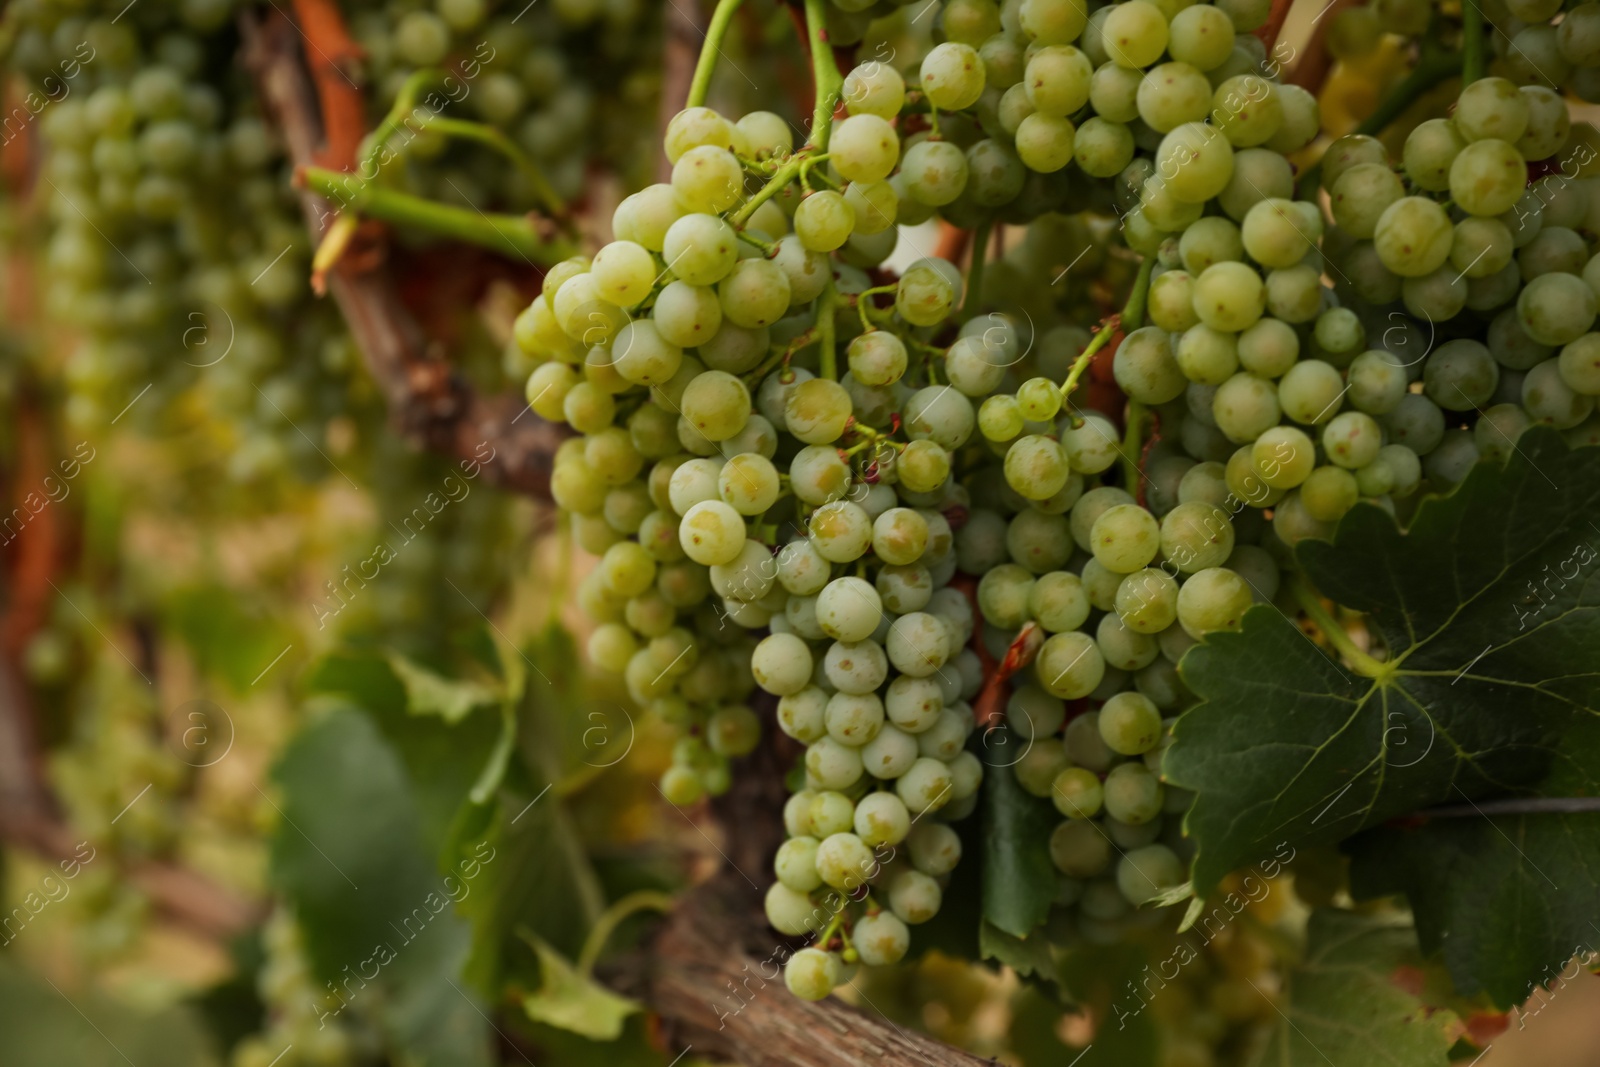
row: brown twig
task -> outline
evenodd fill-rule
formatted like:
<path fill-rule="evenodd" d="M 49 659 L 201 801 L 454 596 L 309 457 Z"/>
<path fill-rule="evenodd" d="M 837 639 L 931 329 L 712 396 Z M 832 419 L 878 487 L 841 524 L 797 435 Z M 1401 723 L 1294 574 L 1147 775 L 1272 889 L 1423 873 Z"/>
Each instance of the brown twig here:
<path fill-rule="evenodd" d="M 384 261 L 363 272 L 344 260 L 328 276 L 329 287 L 389 407 L 391 417 L 400 432 L 416 443 L 480 467 L 490 483 L 542 498 L 548 496 L 550 468 L 562 431 L 531 413 L 516 393 L 485 398 L 435 353 L 413 314 L 400 298 L 395 278 Z M 281 12 L 274 10 L 259 16 L 248 10 L 241 15 L 245 62 L 255 75 L 263 102 L 277 123 L 294 166 L 311 164 L 336 146 L 323 124 L 327 104 L 320 100 L 301 51 L 299 31 Z M 313 236 L 319 239 L 336 215 L 327 202 L 313 193 L 301 192 L 302 208 Z M 340 98 L 348 97 L 347 86 L 336 91 Z"/>

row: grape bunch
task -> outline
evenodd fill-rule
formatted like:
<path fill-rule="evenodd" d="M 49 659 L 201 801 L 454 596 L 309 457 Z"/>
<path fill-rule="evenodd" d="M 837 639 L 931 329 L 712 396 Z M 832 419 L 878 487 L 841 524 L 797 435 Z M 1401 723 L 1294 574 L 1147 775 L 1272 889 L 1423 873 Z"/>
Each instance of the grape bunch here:
<path fill-rule="evenodd" d="M 15 130 L 16 137 L 39 135 L 46 272 L 40 289 L 45 317 L 76 338 L 61 370 L 69 395 L 68 417 L 78 429 L 99 431 L 126 413 L 126 426 L 156 427 L 179 396 L 188 396 L 229 459 L 228 473 L 244 482 L 293 469 L 326 468 L 313 443 L 293 426 L 325 423 L 348 408 L 346 376 L 355 362 L 335 308 L 313 303 L 306 277 L 310 246 L 279 147 L 261 113 L 249 78 L 230 61 L 238 46 L 230 3 L 206 0 L 170 5 L 73 4 L 28 0 L 8 8 L 8 62 L 25 79 L 32 130 Z"/>
<path fill-rule="evenodd" d="M 658 91 L 656 14 L 637 0 L 561 0 L 551 5 L 493 4 L 483 0 L 439 0 L 435 3 L 354 1 L 348 5 L 352 35 L 364 51 L 364 74 L 375 91 L 369 94 L 373 124 L 378 124 L 414 73 L 437 69 L 442 76 L 416 99 L 417 130 L 391 141 L 398 157 L 379 168 L 378 181 L 442 202 L 481 209 L 549 209 L 536 179 L 491 148 L 427 128 L 431 118 L 478 121 L 509 138 L 534 162 L 557 196 L 570 199 L 582 194 L 587 168 L 603 162 L 627 174 L 648 159 L 653 95 Z"/>
<path fill-rule="evenodd" d="M 1577 139 L 1552 88 L 1483 77 L 1466 86 L 1454 114 L 1411 131 L 1398 172 L 1374 137 L 1341 137 L 1321 156 L 1319 187 L 1291 165 L 1320 132 L 1317 100 L 1289 85 L 1257 36 L 1269 5 L 1246 0 L 1210 5 L 1129 0 L 1092 9 L 1073 0 L 950 0 L 911 78 L 887 62 L 864 62 L 841 77 L 838 118 L 820 113 L 805 145 L 778 115 L 757 111 L 732 122 L 702 105 L 681 111 L 665 132 L 672 177 L 623 201 L 609 245 L 556 267 L 517 324 L 533 411 L 579 432 L 557 455 L 552 491 L 599 564 L 582 589 L 594 662 L 623 675 L 638 702 L 685 730 L 660 788 L 677 804 L 728 788 L 730 763 L 756 744 L 755 687 L 777 697 L 776 725 L 805 746 L 765 908 L 775 930 L 815 940 L 787 964 L 790 989 L 821 998 L 863 964 L 894 963 L 908 950 L 909 927 L 934 915 L 961 842 L 947 824 L 972 810 L 1000 729 L 1017 754 L 1005 772 L 1063 816 L 1048 842 L 1071 935 L 1103 943 L 1162 919 L 1161 900 L 1187 880 L 1186 794 L 1161 775 L 1173 723 L 1193 701 L 1177 668 L 1186 651 L 1262 603 L 1294 616 L 1316 599 L 1295 568 L 1294 545 L 1324 537 L 1362 500 L 1406 517 L 1425 489 L 1448 490 L 1483 456 L 1503 457 L 1531 424 L 1557 426 L 1576 444 L 1597 438 L 1590 180 L 1560 172 L 1529 183 L 1526 161 L 1551 159 Z M 978 233 L 965 271 L 948 258 L 896 254 L 908 227 L 935 217 Z M 993 720 L 974 719 L 986 661 L 1033 658 Z M 1038 280 L 1077 247 L 1092 249 L 1089 283 Z M 989 236 L 1027 225 L 1024 236 L 989 263 Z"/>

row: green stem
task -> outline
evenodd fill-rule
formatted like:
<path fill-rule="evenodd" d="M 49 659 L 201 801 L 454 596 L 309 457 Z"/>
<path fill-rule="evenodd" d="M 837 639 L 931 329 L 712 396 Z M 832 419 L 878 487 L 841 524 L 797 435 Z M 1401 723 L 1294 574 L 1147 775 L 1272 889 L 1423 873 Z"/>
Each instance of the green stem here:
<path fill-rule="evenodd" d="M 816 325 L 820 346 L 820 376 L 836 382 L 838 378 L 836 356 L 836 323 L 834 311 L 837 299 L 837 291 L 830 271 L 828 282 L 818 299 Z"/>
<path fill-rule="evenodd" d="M 567 219 L 567 207 L 536 162 L 500 130 L 486 124 L 436 115 L 428 121 L 425 128 L 450 136 L 478 143 L 500 153 L 510 160 L 528 181 L 536 195 L 551 215 Z"/>
<path fill-rule="evenodd" d="M 1146 259 L 1142 262 L 1127 301 L 1121 313 L 1121 323 L 1124 330 L 1130 332 L 1142 326 L 1155 261 L 1153 257 Z"/>
<path fill-rule="evenodd" d="M 380 157 L 391 138 L 403 128 L 424 129 L 480 144 L 505 156 L 527 179 L 547 211 L 564 220 L 568 217 L 566 205 L 534 160 L 500 130 L 486 124 L 444 116 L 437 110 L 429 109 L 421 120 L 415 117 L 418 96 L 426 89 L 442 82 L 450 75 L 444 70 L 430 68 L 414 72 L 404 81 L 389 112 L 375 130 L 359 171 L 369 182 L 381 167 Z"/>
<path fill-rule="evenodd" d="M 1154 259 L 1145 259 L 1141 264 L 1132 289 L 1122 311 L 1108 320 L 1095 335 L 1075 361 L 1061 387 L 1062 402 L 1067 404 L 1071 394 L 1094 356 L 1109 342 L 1119 328 L 1134 329 L 1143 318 Z"/>
<path fill-rule="evenodd" d="M 719 0 L 708 25 L 705 41 L 699 55 L 685 104 L 686 108 L 703 106 L 707 98 L 711 80 L 717 60 L 721 53 L 721 45 L 732 19 L 739 8 L 743 0 Z"/>
<path fill-rule="evenodd" d="M 875 328 L 869 317 L 869 311 L 874 310 L 870 298 L 874 295 L 897 292 L 899 285 L 891 284 L 867 289 L 856 295 L 856 304 L 863 329 L 863 333 L 872 332 Z"/>
<path fill-rule="evenodd" d="M 843 77 L 838 69 L 834 54 L 826 35 L 825 18 L 828 0 L 804 0 L 806 26 L 812 62 L 815 102 L 809 143 L 821 151 L 827 150 L 833 114 L 842 86 Z"/>
<path fill-rule="evenodd" d="M 359 180 L 355 175 L 312 166 L 301 168 L 300 176 L 307 188 L 335 202 L 337 208 L 356 211 L 365 216 L 412 227 L 486 247 L 502 253 L 515 254 L 535 264 L 551 265 L 574 254 L 573 246 L 565 240 L 544 240 L 527 216 L 485 212 L 443 204 Z"/>
<path fill-rule="evenodd" d="M 1486 70 L 1484 20 L 1478 0 L 1462 0 L 1463 37 L 1461 57 L 1463 87 L 1483 77 Z"/>
<path fill-rule="evenodd" d="M 1322 604 L 1320 598 L 1303 577 L 1297 576 L 1291 579 L 1292 592 L 1300 606 L 1317 625 L 1328 639 L 1349 662 L 1356 673 L 1369 678 L 1380 678 L 1392 672 L 1394 666 L 1378 660 L 1357 646 L 1347 632 Z"/>
<path fill-rule="evenodd" d="M 971 318 L 977 312 L 980 301 L 986 255 L 991 239 L 993 220 L 984 220 L 974 232 L 966 292 L 961 311 L 962 320 Z"/>
<path fill-rule="evenodd" d="M 1141 474 L 1139 467 L 1139 461 L 1143 443 L 1142 435 L 1143 425 L 1146 419 L 1146 409 L 1143 403 L 1130 399 L 1127 409 L 1125 434 L 1121 450 L 1121 461 L 1123 466 L 1125 489 L 1137 497 Z"/>
<path fill-rule="evenodd" d="M 675 905 L 675 898 L 665 893 L 653 890 L 639 890 L 624 896 L 609 906 L 589 931 L 576 962 L 577 969 L 584 978 L 589 977 L 606 943 L 619 924 L 627 917 L 642 910 L 670 911 Z"/>
<path fill-rule="evenodd" d="M 736 229 L 742 229 L 751 216 L 760 205 L 769 199 L 796 177 L 805 162 L 806 156 L 803 151 L 793 155 L 768 179 L 767 183 L 739 208 L 727 221 Z"/>

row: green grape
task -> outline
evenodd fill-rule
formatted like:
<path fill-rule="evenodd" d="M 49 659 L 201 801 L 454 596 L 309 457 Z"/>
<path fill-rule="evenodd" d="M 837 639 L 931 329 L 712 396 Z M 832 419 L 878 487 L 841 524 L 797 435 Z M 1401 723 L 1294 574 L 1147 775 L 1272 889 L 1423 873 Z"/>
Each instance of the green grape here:
<path fill-rule="evenodd" d="M 1231 53 L 1234 36 L 1234 26 L 1226 12 L 1212 5 L 1196 4 L 1179 10 L 1171 19 L 1167 48 L 1174 60 L 1189 64 L 1202 71 L 1210 71 L 1223 64 Z"/>
<path fill-rule="evenodd" d="M 1070 819 L 1084 821 L 1091 819 L 1099 812 L 1103 801 L 1102 783 L 1093 772 L 1081 767 L 1070 767 L 1061 771 L 1052 784 L 1051 799 L 1059 812 Z"/>
<path fill-rule="evenodd" d="M 1166 403 L 1181 394 L 1187 383 L 1182 368 L 1173 356 L 1167 331 L 1153 326 L 1139 329 L 1127 335 L 1118 347 L 1113 362 L 1113 370 L 1118 384 L 1130 398 L 1149 404 Z"/>
<path fill-rule="evenodd" d="M 1237 629 L 1244 613 L 1253 601 L 1247 582 L 1234 572 L 1220 566 L 1199 571 L 1189 577 L 1180 589 L 1178 601 L 1178 622 L 1189 635 L 1198 639 L 1208 632 L 1221 629 Z"/>
<path fill-rule="evenodd" d="M 897 286 L 896 308 L 905 319 L 915 325 L 932 325 L 943 320 L 952 308 L 958 295 L 957 288 L 942 270 L 936 268 L 933 260 L 924 260 L 912 265 L 902 274 Z"/>
<path fill-rule="evenodd" d="M 1089 536 L 1095 559 L 1109 570 L 1125 574 L 1144 568 L 1155 556 L 1160 546 L 1160 528 L 1155 518 L 1145 509 L 1135 504 L 1117 504 L 1105 510 L 1094 522 Z"/>
<path fill-rule="evenodd" d="M 1145 68 L 1155 62 L 1167 48 L 1169 29 L 1167 21 L 1160 8 L 1146 0 L 1127 0 L 1110 9 L 1101 27 L 1100 41 L 1108 57 L 1119 65 L 1131 69 Z"/>
<path fill-rule="evenodd" d="M 1094 69 L 1088 57 L 1077 48 L 1064 44 L 1041 47 L 1028 61 L 1023 81 L 1028 99 L 1038 115 L 1064 118 L 1082 108 L 1089 99 Z"/>
<path fill-rule="evenodd" d="M 1563 273 L 1548 273 L 1534 279 L 1526 285 L 1517 301 L 1518 320 L 1529 338 L 1542 345 L 1559 346 L 1573 342 L 1590 330 L 1596 316 L 1596 293 L 1576 275 Z"/>
<path fill-rule="evenodd" d="M 1510 210 L 1524 193 L 1527 175 L 1525 162 L 1514 146 L 1499 140 L 1473 141 L 1463 148 L 1450 166 L 1450 196 L 1462 210 L 1476 216 L 1495 216 Z"/>
<path fill-rule="evenodd" d="M 1265 143 L 1279 130 L 1285 118 L 1274 84 L 1255 74 L 1240 74 L 1222 81 L 1214 93 L 1211 114 L 1212 121 L 1234 146 L 1246 148 Z"/>
<path fill-rule="evenodd" d="M 935 106 L 945 110 L 958 111 L 972 106 L 983 92 L 985 81 L 985 68 L 975 49 L 968 45 L 948 41 L 934 47 L 923 60 L 920 69 L 920 82 L 927 99 Z"/>
<path fill-rule="evenodd" d="M 855 224 L 855 210 L 843 196 L 828 189 L 810 195 L 800 202 L 794 216 L 795 234 L 807 249 L 818 252 L 827 252 L 841 247 L 850 235 Z"/>
<path fill-rule="evenodd" d="M 1467 141 L 1457 123 L 1448 119 L 1436 118 L 1423 121 L 1407 137 L 1403 151 L 1403 166 L 1407 176 L 1419 187 L 1430 192 L 1441 192 L 1449 188 L 1449 175 L 1451 166 Z M 1496 79 L 1481 79 L 1479 83 Z"/>
<path fill-rule="evenodd" d="M 784 965 L 785 987 L 796 996 L 804 1000 L 816 1001 L 827 997 L 837 985 L 840 977 L 838 960 L 833 955 L 814 948 L 806 948 L 795 953 Z M 774 924 L 782 932 L 802 933 L 807 930 L 786 931 Z"/>
<path fill-rule="evenodd" d="M 629 242 L 611 242 L 595 254 L 594 263 L 589 268 L 600 298 L 622 307 L 635 307 L 648 296 L 656 274 L 656 263 L 644 246 Z"/>
<path fill-rule="evenodd" d="M 1448 257 L 1453 239 L 1453 229 L 1448 216 L 1438 204 L 1421 197 L 1404 197 L 1390 205 L 1379 218 L 1374 231 L 1374 244 L 1380 260 L 1388 270 L 1403 277 L 1420 277 L 1438 269 Z M 1452 175 L 1460 164 L 1460 156 L 1452 166 Z"/>
<path fill-rule="evenodd" d="M 1118 862 L 1116 876 L 1118 890 L 1131 904 L 1143 904 L 1180 885 L 1184 880 L 1184 865 L 1172 850 L 1162 844 L 1150 844 L 1128 851 Z"/>
<path fill-rule="evenodd" d="M 1226 261 L 1207 266 L 1196 278 L 1194 292 L 1194 311 L 1202 323 L 1216 330 L 1236 333 L 1246 329 L 1260 319 L 1265 309 L 1265 287 L 1260 275 L 1243 263 Z"/>
<path fill-rule="evenodd" d="M 697 347 L 718 335 L 723 319 L 723 312 L 715 290 L 675 280 L 666 285 L 657 296 L 652 312 L 654 327 L 659 336 L 670 344 L 682 347 Z M 716 367 L 725 371 L 728 367 Z"/>
<path fill-rule="evenodd" d="M 1041 173 L 1053 173 L 1060 170 L 1074 159 L 1076 126 L 1065 117 L 1037 111 L 1022 118 L 1014 132 L 1016 150 L 1023 163 L 1031 170 Z"/>
<path fill-rule="evenodd" d="M 1274 387 L 1273 382 L 1242 372 L 1232 376 L 1218 387 L 1212 403 L 1211 412 L 1218 428 L 1232 441 L 1240 443 L 1251 441 L 1278 423 L 1280 416 L 1280 387 Z M 1285 384 L 1303 363 L 1284 376 Z"/>
<path fill-rule="evenodd" d="M 1424 366 L 1424 394 L 1441 408 L 1454 411 L 1469 411 L 1487 404 L 1499 381 L 1499 370 L 1487 347 L 1475 341 L 1462 339 L 1445 343 L 1432 353 Z M 1345 466 L 1360 467 L 1366 463 L 1341 463 Z M 1330 459 L 1339 462 L 1330 452 Z"/>
<path fill-rule="evenodd" d="M 1112 768 L 1103 784 L 1104 806 L 1107 814 L 1120 822 L 1136 825 L 1146 823 L 1159 816 L 1164 799 L 1164 790 L 1159 780 L 1141 763 L 1125 763 Z"/>
<path fill-rule="evenodd" d="M 672 166 L 671 184 L 682 205 L 691 211 L 714 214 L 729 210 L 740 200 L 743 190 L 743 168 L 732 151 L 712 145 L 701 145 L 687 150 Z"/>
<path fill-rule="evenodd" d="M 948 766 L 941 760 L 919 756 L 896 782 L 895 793 L 910 813 L 917 815 L 936 810 L 946 805 L 952 798 L 953 780 Z M 894 907 L 895 913 L 908 922 L 923 921 L 911 917 L 898 907 Z M 893 898 L 893 887 L 891 883 L 891 901 Z M 937 909 L 936 901 L 932 908 Z"/>
<path fill-rule="evenodd" d="M 1301 360 L 1279 380 L 1278 399 L 1282 406 L 1283 414 L 1294 421 L 1307 425 L 1319 425 L 1329 419 L 1338 411 L 1345 389 L 1343 378 L 1335 367 L 1322 360 Z"/>
<path fill-rule="evenodd" d="M 1143 73 L 1106 61 L 1097 68 L 1091 78 L 1089 100 L 1096 114 L 1105 121 L 1122 125 L 1139 118 L 1138 94 L 1144 82 Z M 1207 103 L 1210 97 L 1207 89 Z"/>
<path fill-rule="evenodd" d="M 1029 591 L 1028 613 L 1049 633 L 1058 633 L 1078 629 L 1088 617 L 1090 606 L 1082 581 L 1077 575 L 1063 571 L 1050 571 L 1038 576 Z"/>
<path fill-rule="evenodd" d="M 1152 129 L 1165 133 L 1184 123 L 1204 121 L 1211 109 L 1212 87 L 1202 72 L 1190 64 L 1179 62 L 1169 62 L 1151 68 L 1139 83 L 1136 98 L 1139 118 Z"/>
<path fill-rule="evenodd" d="M 1187 203 L 1201 203 L 1214 198 L 1227 186 L 1234 169 L 1233 149 L 1225 138 L 1210 126 L 1200 123 L 1186 123 L 1172 129 L 1162 140 L 1156 156 L 1156 170 L 1166 181 L 1173 196 Z M 1146 0 L 1127 0 L 1147 6 Z"/>
<path fill-rule="evenodd" d="M 1102 832 L 1088 820 L 1070 819 L 1059 824 L 1051 834 L 1049 846 L 1052 863 L 1064 874 L 1074 878 L 1092 878 L 1104 872 L 1110 864 L 1110 843 Z"/>
<path fill-rule="evenodd" d="M 1467 142 L 1491 139 L 1515 143 L 1523 134 L 1529 121 L 1530 111 L 1528 100 L 1510 80 L 1498 77 L 1483 77 L 1464 87 L 1457 100 L 1453 118 L 1456 128 Z"/>
<path fill-rule="evenodd" d="M 689 213 L 674 221 L 667 230 L 663 240 L 663 255 L 669 269 L 681 280 L 694 285 L 710 286 L 721 280 L 732 270 L 737 260 L 737 239 L 731 227 L 721 219 L 709 214 Z M 563 291 L 578 280 L 574 279 L 563 287 Z"/>
<path fill-rule="evenodd" d="M 1536 422 L 1551 425 L 1559 429 L 1569 429 L 1582 423 L 1594 408 L 1594 397 L 1575 391 L 1569 386 L 1561 373 L 1559 359 L 1548 359 L 1530 369 L 1523 381 L 1521 391 L 1521 402 L 1529 417 Z"/>
<path fill-rule="evenodd" d="M 1238 345 L 1234 334 L 1216 330 L 1204 325 L 1195 325 L 1184 332 L 1177 345 L 1177 365 L 1184 379 L 1209 385 L 1220 385 L 1231 377 L 1239 366 Z"/>
<path fill-rule="evenodd" d="M 1243 245 L 1239 227 L 1227 219 L 1214 216 L 1201 219 L 1186 230 L 1180 238 L 1180 253 L 1184 269 L 1196 277 L 1213 264 L 1240 260 L 1243 256 Z"/>
<path fill-rule="evenodd" d="M 1035 660 L 1035 671 L 1039 684 L 1051 695 L 1065 699 L 1078 699 L 1093 691 L 1099 684 L 1105 672 L 1105 661 L 1093 640 L 1079 631 L 1055 633 L 1045 641 Z"/>
<path fill-rule="evenodd" d="M 791 296 L 788 275 L 775 263 L 767 260 L 745 259 L 738 262 L 728 276 L 718 284 L 717 292 L 723 314 L 729 322 L 746 329 L 756 329 L 770 325 L 783 315 L 790 306 Z"/>

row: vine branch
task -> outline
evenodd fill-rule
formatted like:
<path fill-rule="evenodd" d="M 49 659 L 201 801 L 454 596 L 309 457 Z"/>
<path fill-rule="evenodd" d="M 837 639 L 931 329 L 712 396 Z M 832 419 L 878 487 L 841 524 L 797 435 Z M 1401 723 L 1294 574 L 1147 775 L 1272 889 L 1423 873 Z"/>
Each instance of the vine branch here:
<path fill-rule="evenodd" d="M 563 431 L 526 410 L 525 401 L 515 393 L 486 397 L 477 392 L 448 362 L 436 356 L 415 317 L 401 299 L 394 278 L 385 266 L 358 272 L 345 261 L 328 274 L 331 291 L 400 432 L 417 443 L 453 457 L 479 464 L 489 483 L 548 500 L 551 465 Z M 240 17 L 244 61 L 257 81 L 261 100 L 281 133 L 292 163 L 313 173 L 328 141 L 324 120 L 332 104 L 319 96 L 301 48 L 301 31 L 279 10 L 259 14 L 245 10 Z M 314 189 L 302 189 L 302 209 L 313 237 L 320 238 L 336 217 L 332 205 Z M 344 102 L 354 90 L 341 83 L 334 94 Z M 354 166 L 354 151 L 344 165 Z"/>

